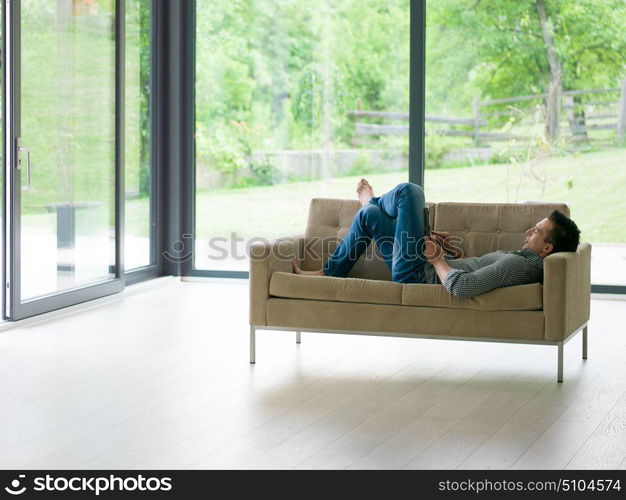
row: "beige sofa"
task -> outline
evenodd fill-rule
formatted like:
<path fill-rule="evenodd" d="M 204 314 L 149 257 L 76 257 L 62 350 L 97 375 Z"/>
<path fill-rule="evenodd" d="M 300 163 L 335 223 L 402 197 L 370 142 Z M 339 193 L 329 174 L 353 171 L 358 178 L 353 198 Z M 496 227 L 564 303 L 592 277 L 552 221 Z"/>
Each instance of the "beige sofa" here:
<path fill-rule="evenodd" d="M 250 362 L 255 363 L 255 333 L 259 329 L 295 331 L 298 344 L 301 331 L 538 344 L 558 346 L 557 381 L 563 381 L 563 345 L 582 329 L 583 359 L 587 358 L 587 324 L 590 313 L 590 276 L 591 244 L 581 243 L 576 252 L 555 253 L 544 260 L 544 282 L 497 289 L 475 297 L 462 299 L 449 295 L 441 285 L 403 284 L 390 281 L 390 272 L 372 243 L 354 267 L 349 278 L 297 275 L 292 273 L 291 260 L 295 257 L 302 261 L 303 269 L 319 269 L 347 230 L 360 205 L 356 200 L 316 198 L 311 201 L 307 225 L 304 235 L 252 245 L 250 255 Z M 557 208 L 569 216 L 568 205 L 551 203 L 504 204 L 446 203 L 429 204 L 432 229 L 449 232 L 460 240 L 465 256 L 481 255 L 496 250 L 516 250 L 521 248 L 526 230 Z"/>

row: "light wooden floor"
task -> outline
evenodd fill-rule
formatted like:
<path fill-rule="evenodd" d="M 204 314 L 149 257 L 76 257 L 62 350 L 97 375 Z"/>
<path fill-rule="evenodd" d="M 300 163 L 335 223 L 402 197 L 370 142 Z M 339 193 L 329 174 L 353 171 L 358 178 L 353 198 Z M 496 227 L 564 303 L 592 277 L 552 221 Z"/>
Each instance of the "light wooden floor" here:
<path fill-rule="evenodd" d="M 589 328 L 589 360 L 582 362 L 580 335 L 565 345 L 565 383 L 556 384 L 556 347 L 344 336 L 303 333 L 301 345 L 295 345 L 295 333 L 258 332 L 256 366 L 248 365 L 247 281 L 182 283 L 172 279 L 139 293 L 124 294 L 113 302 L 51 320 L 0 332 L 0 468 L 555 468 L 626 468 L 626 336 L 622 321 L 626 314 L 626 301 L 594 300 Z"/>

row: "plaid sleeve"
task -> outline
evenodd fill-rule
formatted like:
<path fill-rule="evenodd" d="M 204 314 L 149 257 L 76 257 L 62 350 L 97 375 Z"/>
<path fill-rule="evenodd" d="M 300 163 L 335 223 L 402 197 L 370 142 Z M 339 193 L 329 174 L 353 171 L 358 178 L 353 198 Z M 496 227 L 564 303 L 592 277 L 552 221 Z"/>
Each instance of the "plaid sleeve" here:
<path fill-rule="evenodd" d="M 448 273 L 445 280 L 444 285 L 447 292 L 455 296 L 462 298 L 466 298 L 485 293 L 496 288 L 526 283 L 528 282 L 528 273 L 525 265 L 512 259 L 504 259 L 481 268 L 474 271 L 469 271 L 458 269 L 451 269 Z"/>

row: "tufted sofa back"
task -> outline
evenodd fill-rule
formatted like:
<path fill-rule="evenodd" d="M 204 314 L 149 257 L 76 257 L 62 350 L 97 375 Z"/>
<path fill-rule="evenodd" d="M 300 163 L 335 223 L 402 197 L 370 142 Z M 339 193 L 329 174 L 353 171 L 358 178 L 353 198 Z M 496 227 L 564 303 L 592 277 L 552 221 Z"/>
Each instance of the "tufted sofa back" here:
<path fill-rule="evenodd" d="M 436 230 L 449 231 L 455 239 L 454 244 L 463 249 L 466 256 L 477 256 L 497 250 L 517 250 L 522 247 L 527 229 L 557 209 L 569 217 L 570 211 L 565 203 L 473 203 L 443 202 L 429 205 L 431 227 Z M 306 243 L 302 267 L 307 270 L 320 269 L 329 256 L 347 232 L 360 206 L 359 201 L 327 198 L 315 198 L 311 200 L 305 236 Z M 390 280 L 390 271 L 380 256 L 373 242 L 351 271 L 350 277 Z"/>

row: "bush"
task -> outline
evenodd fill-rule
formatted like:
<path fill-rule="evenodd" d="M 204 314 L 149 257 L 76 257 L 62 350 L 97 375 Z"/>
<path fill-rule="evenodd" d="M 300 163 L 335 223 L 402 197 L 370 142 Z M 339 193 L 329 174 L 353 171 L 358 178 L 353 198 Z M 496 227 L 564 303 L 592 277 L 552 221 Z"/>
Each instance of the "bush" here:
<path fill-rule="evenodd" d="M 359 152 L 353 164 L 347 170 L 344 176 L 364 175 L 376 172 L 378 169 L 372 164 L 371 159 L 369 153 L 365 152 Z"/>
<path fill-rule="evenodd" d="M 245 158 L 246 154 L 244 146 L 230 127 L 217 127 L 212 129 L 210 133 L 200 124 L 198 124 L 196 134 L 196 145 L 197 157 L 211 170 L 223 173 L 228 180 L 233 181 L 238 171 L 246 166 Z"/>
<path fill-rule="evenodd" d="M 264 186 L 268 186 L 276 184 L 281 181 L 281 173 L 277 167 L 273 163 L 269 157 L 266 156 L 256 161 L 252 160 L 248 165 L 254 176 L 253 178 L 255 185 Z"/>
<path fill-rule="evenodd" d="M 437 169 L 447 166 L 445 158 L 447 154 L 456 149 L 460 149 L 460 146 L 447 138 L 435 135 L 425 135 L 425 168 L 430 169 Z"/>

